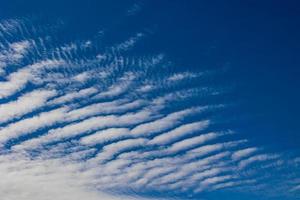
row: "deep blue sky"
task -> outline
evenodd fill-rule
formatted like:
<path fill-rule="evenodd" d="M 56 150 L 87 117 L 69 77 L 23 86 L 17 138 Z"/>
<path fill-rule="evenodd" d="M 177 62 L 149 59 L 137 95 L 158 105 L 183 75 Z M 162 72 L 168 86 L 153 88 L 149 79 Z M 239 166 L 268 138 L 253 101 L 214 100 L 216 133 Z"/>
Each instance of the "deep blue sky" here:
<path fill-rule="evenodd" d="M 35 18 L 46 27 L 56 23 L 64 23 L 63 29 L 56 34 L 59 41 L 65 41 L 82 40 L 95 37 L 99 31 L 103 30 L 106 34 L 102 45 L 108 46 L 116 41 L 122 41 L 138 31 L 145 32 L 149 35 L 133 49 L 131 54 L 141 56 L 162 53 L 173 63 L 174 71 L 186 71 L 199 72 L 209 70 L 219 72 L 204 81 L 199 78 L 199 84 L 209 85 L 222 89 L 231 88 L 221 98 L 215 101 L 231 105 L 214 117 L 221 125 L 241 134 L 252 141 L 255 145 L 261 145 L 279 151 L 288 151 L 299 155 L 300 151 L 300 103 L 300 38 L 300 2 L 296 0 L 283 1 L 277 0 L 243 0 L 223 1 L 219 0 L 208 1 L 152 0 L 132 1 L 126 0 L 114 1 L 106 0 L 102 1 L 94 0 L 53 0 L 49 1 L 17 0 L 0 1 L 0 19 L 19 18 Z M 141 10 L 128 17 L 125 13 L 136 3 L 141 6 Z"/>

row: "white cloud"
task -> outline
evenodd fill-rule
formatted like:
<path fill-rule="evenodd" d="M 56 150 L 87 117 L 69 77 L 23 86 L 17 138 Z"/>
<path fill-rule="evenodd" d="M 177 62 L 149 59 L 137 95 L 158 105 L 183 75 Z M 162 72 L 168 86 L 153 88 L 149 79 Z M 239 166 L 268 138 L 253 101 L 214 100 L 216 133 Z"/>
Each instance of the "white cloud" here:
<path fill-rule="evenodd" d="M 201 146 L 197 148 L 193 149 L 189 151 L 188 152 L 188 153 L 191 158 L 194 157 L 200 157 L 211 153 L 216 151 L 225 150 L 227 148 L 234 147 L 246 141 L 242 140 L 240 141 L 236 141 L 221 143 L 212 144 L 208 145 Z"/>
<path fill-rule="evenodd" d="M 153 180 L 153 185 L 162 186 L 166 185 L 167 186 L 169 185 L 168 184 L 176 182 L 180 180 L 185 180 L 188 182 L 193 181 L 188 177 L 190 177 L 210 168 L 215 164 L 213 163 L 221 163 L 221 160 L 225 157 L 229 155 L 229 153 L 227 152 L 221 152 L 223 153 L 216 154 L 212 156 L 207 157 L 200 160 L 194 161 L 187 161 L 187 163 L 181 163 L 171 162 L 170 164 L 173 166 L 177 164 L 178 165 L 177 167 L 178 169 L 172 173 L 167 174 L 159 177 L 155 180 Z M 166 162 L 166 159 L 162 159 L 161 162 L 164 163 Z"/>
<path fill-rule="evenodd" d="M 82 144 L 89 145 L 101 144 L 106 142 L 110 142 L 115 140 L 117 139 L 121 139 L 130 136 L 130 130 L 126 128 L 109 128 L 111 129 L 107 129 L 99 131 L 93 134 L 82 138 L 80 141 Z"/>
<path fill-rule="evenodd" d="M 33 160 L 23 155 L 11 153 L 10 155 L 0 155 L 0 174 L 1 178 L 0 183 L 0 195 L 3 200 L 50 200 L 56 199 L 57 200 L 80 200 L 84 199 L 95 200 L 125 200 L 144 199 L 142 198 L 128 197 L 115 194 L 109 194 L 96 190 L 89 184 L 93 182 L 93 178 L 84 175 L 84 173 L 79 173 L 82 167 L 80 164 L 68 163 L 62 160 L 51 160 L 41 159 Z"/>
<path fill-rule="evenodd" d="M 122 77 L 120 78 L 118 82 L 110 86 L 107 90 L 100 93 L 93 98 L 97 99 L 100 98 L 100 99 L 104 98 L 108 98 L 115 97 L 124 93 L 128 90 L 130 86 L 133 82 L 133 81 L 136 77 L 136 74 L 132 73 L 127 73 Z"/>
<path fill-rule="evenodd" d="M 193 148 L 194 147 L 216 138 L 221 135 L 217 133 L 206 133 L 208 134 L 203 134 L 199 136 L 196 136 L 191 138 L 185 139 L 181 141 L 175 143 L 170 146 L 167 150 L 169 152 L 175 153 L 174 152 L 182 151 Z"/>
<path fill-rule="evenodd" d="M 241 159 L 242 158 L 246 157 L 252 154 L 258 150 L 257 148 L 253 147 L 252 148 L 248 148 L 241 150 L 239 150 L 233 153 L 232 158 L 232 159 L 237 160 Z"/>
<path fill-rule="evenodd" d="M 30 140 L 24 142 L 15 147 L 19 149 L 23 148 L 27 149 L 31 149 L 43 144 L 48 144 L 46 143 L 57 141 L 61 139 L 64 139 L 76 136 L 80 134 L 94 131 L 100 129 L 104 128 L 117 127 L 132 125 L 140 123 L 150 118 L 151 112 L 146 111 L 142 110 L 142 111 L 135 113 L 127 113 L 120 116 L 112 115 L 93 117 L 87 119 L 79 122 L 70 124 L 60 128 L 50 130 L 47 134 Z"/>
<path fill-rule="evenodd" d="M 39 62 L 22 68 L 17 71 L 10 74 L 6 78 L 7 81 L 1 82 L 0 83 L 0 99 L 5 98 L 12 95 L 21 90 L 25 87 L 27 83 L 36 79 L 36 80 L 41 79 L 41 78 L 36 75 L 36 73 L 40 73 L 42 69 L 47 68 L 57 67 L 63 64 L 63 62 L 62 61 L 52 60 L 45 60 L 40 62 Z"/>
<path fill-rule="evenodd" d="M 159 145 L 171 143 L 173 141 L 177 139 L 180 139 L 185 136 L 192 133 L 199 131 L 201 131 L 208 127 L 209 123 L 209 120 L 205 120 L 205 121 L 196 122 L 188 124 L 185 124 L 170 131 L 159 135 L 155 137 L 150 141 L 149 140 L 149 144 L 161 144 Z"/>
<path fill-rule="evenodd" d="M 78 109 L 75 109 L 69 112 L 66 116 L 66 120 L 69 121 L 77 120 L 96 115 L 105 114 L 114 114 L 127 112 L 129 110 L 133 109 L 137 109 L 146 103 L 143 101 L 137 100 L 132 102 L 128 102 L 124 100 L 116 100 L 114 101 L 104 102 L 92 104 L 83 107 Z"/>
<path fill-rule="evenodd" d="M 73 99 L 85 98 L 89 96 L 98 92 L 98 90 L 96 88 L 92 87 L 88 88 L 87 88 L 74 92 L 68 93 L 62 96 L 56 98 L 49 102 L 49 104 L 61 104 L 69 102 L 75 100 Z"/>
<path fill-rule="evenodd" d="M 177 81 L 182 81 L 180 80 L 195 78 L 199 76 L 199 74 L 192 73 L 188 72 L 184 72 L 182 73 L 178 73 L 173 75 L 168 78 L 168 81 L 176 82 Z"/>
<path fill-rule="evenodd" d="M 28 51 L 30 46 L 30 42 L 26 40 L 22 41 L 20 41 L 9 44 L 7 48 L 4 48 L 4 50 L 1 50 L 1 44 L 0 47 L 0 75 L 4 73 L 4 68 L 8 67 L 10 65 L 18 64 L 24 57 L 27 52 Z"/>
<path fill-rule="evenodd" d="M 140 125 L 136 127 L 132 130 L 132 134 L 136 135 L 137 136 L 144 135 L 148 135 L 162 131 L 166 130 L 175 126 L 175 125 L 180 123 L 183 118 L 189 115 L 195 114 L 200 112 L 204 109 L 202 108 L 196 107 L 198 108 L 193 108 L 187 109 L 180 111 L 172 113 L 163 118 L 150 122 L 143 124 Z"/>
<path fill-rule="evenodd" d="M 125 51 L 133 47 L 141 38 L 145 36 L 145 34 L 141 33 L 137 33 L 136 35 L 119 44 L 115 47 L 113 48 L 119 51 Z"/>
<path fill-rule="evenodd" d="M 224 176 L 220 176 L 212 177 L 208 178 L 202 181 L 201 180 L 200 186 L 199 186 L 193 191 L 198 192 L 200 192 L 207 188 L 207 187 L 211 187 L 209 186 L 214 185 L 218 183 L 228 181 L 226 180 L 230 180 L 235 177 L 231 175 L 222 175 Z"/>
<path fill-rule="evenodd" d="M 31 118 L 28 118 L 12 123 L 5 127 L 0 129 L 0 142 L 4 142 L 10 139 L 19 137 L 19 136 L 36 131 L 41 128 L 47 127 L 52 125 L 62 120 L 66 114 L 67 109 L 65 108 L 61 108 L 47 112 L 44 112 Z"/>
<path fill-rule="evenodd" d="M 140 138 L 138 139 L 128 139 L 124 140 L 109 144 L 103 147 L 103 151 L 96 156 L 95 159 L 98 160 L 105 160 L 110 159 L 116 154 L 120 153 L 120 152 L 129 150 L 133 148 L 144 146 L 148 140 L 146 139 Z"/>
<path fill-rule="evenodd" d="M 261 154 L 257 155 L 251 157 L 244 160 L 241 160 L 238 165 L 240 169 L 242 169 L 253 163 L 258 162 L 266 161 L 268 160 L 272 160 L 278 158 L 278 155 Z"/>
<path fill-rule="evenodd" d="M 13 120 L 15 118 L 21 117 L 23 115 L 27 113 L 29 113 L 43 106 L 49 98 L 55 96 L 56 92 L 52 90 L 51 91 L 47 90 L 36 90 L 34 91 L 26 94 L 20 97 L 15 101 L 10 101 L 9 103 L 3 104 L 0 105 L 0 123 L 1 123 Z"/>
<path fill-rule="evenodd" d="M 32 77 L 32 75 L 28 69 L 22 69 L 9 75 L 7 79 L 9 81 L 5 82 L 0 82 L 0 99 L 3 98 L 7 97 L 11 95 L 25 87 L 25 85 Z"/>

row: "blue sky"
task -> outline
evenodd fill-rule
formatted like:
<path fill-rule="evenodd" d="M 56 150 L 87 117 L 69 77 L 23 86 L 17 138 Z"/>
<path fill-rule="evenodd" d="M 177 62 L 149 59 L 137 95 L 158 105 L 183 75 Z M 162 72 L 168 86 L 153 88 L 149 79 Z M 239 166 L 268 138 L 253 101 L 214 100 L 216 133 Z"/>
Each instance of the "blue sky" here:
<path fill-rule="evenodd" d="M 0 196 L 6 200 L 21 199 L 95 200 L 142 199 L 166 200 L 181 199 L 229 200 L 239 199 L 288 200 L 299 199 L 300 194 L 299 103 L 300 25 L 300 4 L 296 1 L 208 1 L 128 1 L 98 1 L 94 0 L 78 1 L 27 1 L 0 1 L 0 177 Z"/>

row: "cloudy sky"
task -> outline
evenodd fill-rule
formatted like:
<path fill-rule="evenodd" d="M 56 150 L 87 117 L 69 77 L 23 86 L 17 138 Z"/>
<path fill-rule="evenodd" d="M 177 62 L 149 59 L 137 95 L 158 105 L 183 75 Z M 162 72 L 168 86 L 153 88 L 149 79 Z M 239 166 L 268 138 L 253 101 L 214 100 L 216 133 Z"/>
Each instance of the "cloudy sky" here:
<path fill-rule="evenodd" d="M 300 105 L 300 66 L 300 4 L 296 1 L 259 0 L 249 1 L 229 1 L 125 0 L 120 1 L 102 0 L 48 0 L 42 1 L 0 0 L 0 200 L 152 200 L 251 200 L 255 199 L 270 200 L 290 200 L 299 199 L 300 193 Z"/>

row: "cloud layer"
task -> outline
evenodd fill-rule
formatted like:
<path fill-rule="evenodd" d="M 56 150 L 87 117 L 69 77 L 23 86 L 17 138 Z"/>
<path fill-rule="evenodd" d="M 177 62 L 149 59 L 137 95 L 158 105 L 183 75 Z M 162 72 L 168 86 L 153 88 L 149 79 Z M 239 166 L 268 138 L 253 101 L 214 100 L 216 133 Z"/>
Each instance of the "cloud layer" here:
<path fill-rule="evenodd" d="M 0 195 L 3 200 L 21 199 L 56 199 L 60 200 L 79 199 L 138 199 L 149 196 L 147 192 L 171 192 L 179 196 L 196 195 L 227 190 L 238 193 L 259 193 L 258 188 L 272 188 L 272 184 L 280 183 L 274 192 L 280 192 L 289 197 L 299 192 L 299 173 L 295 173 L 299 165 L 299 158 L 295 157 L 286 158 L 283 153 L 270 151 L 263 147 L 254 145 L 240 134 L 233 131 L 214 118 L 226 107 L 226 102 L 221 103 L 222 94 L 227 91 L 217 89 L 213 86 L 197 84 L 199 79 L 203 80 L 217 72 L 207 72 L 173 71 L 169 61 L 161 54 L 140 57 L 129 54 L 135 45 L 148 34 L 137 32 L 124 41 L 118 41 L 112 46 L 99 47 L 99 42 L 92 40 L 67 43 L 53 41 L 34 28 L 34 23 L 21 20 L 8 20 L 0 22 L 0 151 Z M 212 104 L 200 100 L 207 98 L 214 99 Z M 134 7 L 130 15 L 140 9 Z"/>

